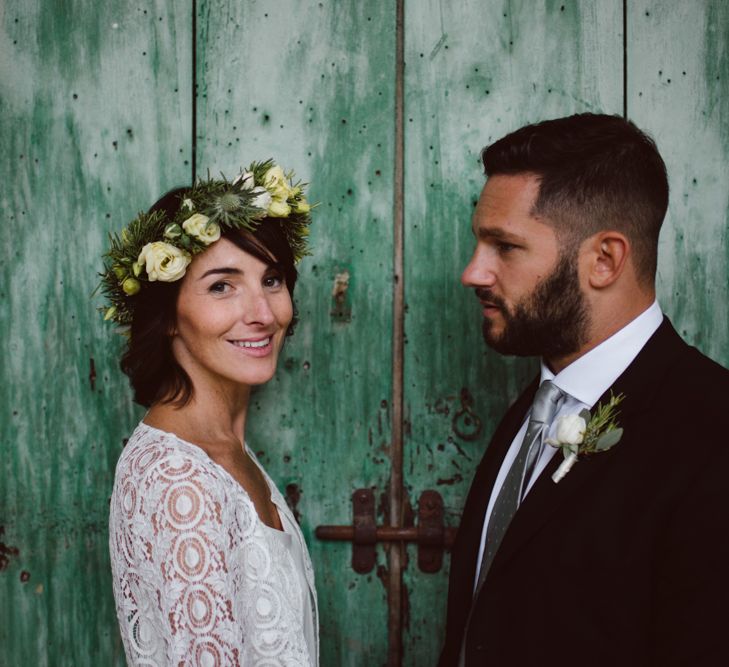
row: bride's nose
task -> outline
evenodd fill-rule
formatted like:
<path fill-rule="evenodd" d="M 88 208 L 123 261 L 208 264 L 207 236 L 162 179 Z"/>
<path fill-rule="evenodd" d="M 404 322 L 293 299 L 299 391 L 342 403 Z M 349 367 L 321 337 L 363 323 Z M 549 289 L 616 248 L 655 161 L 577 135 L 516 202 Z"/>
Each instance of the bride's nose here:
<path fill-rule="evenodd" d="M 269 325 L 275 321 L 275 317 L 269 301 L 268 296 L 263 290 L 258 290 L 253 293 L 247 294 L 243 301 L 242 314 L 244 321 L 248 324 L 254 324 Z"/>

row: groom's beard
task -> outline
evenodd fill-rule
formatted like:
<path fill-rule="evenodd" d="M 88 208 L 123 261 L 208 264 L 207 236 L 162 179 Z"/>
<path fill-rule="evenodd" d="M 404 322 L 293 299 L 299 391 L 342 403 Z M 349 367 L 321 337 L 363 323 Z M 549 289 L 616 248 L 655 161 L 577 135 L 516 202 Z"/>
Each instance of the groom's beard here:
<path fill-rule="evenodd" d="M 485 317 L 483 323 L 483 335 L 487 344 L 501 354 L 521 356 L 540 356 L 550 359 L 563 357 L 577 351 L 585 340 L 589 320 L 587 306 L 579 285 L 576 257 L 563 255 L 552 273 L 540 282 L 533 291 L 509 310 L 503 299 L 486 288 L 476 288 L 476 294 L 481 300 L 490 302 L 501 309 L 504 325 L 500 335 L 492 331 L 493 322 Z"/>

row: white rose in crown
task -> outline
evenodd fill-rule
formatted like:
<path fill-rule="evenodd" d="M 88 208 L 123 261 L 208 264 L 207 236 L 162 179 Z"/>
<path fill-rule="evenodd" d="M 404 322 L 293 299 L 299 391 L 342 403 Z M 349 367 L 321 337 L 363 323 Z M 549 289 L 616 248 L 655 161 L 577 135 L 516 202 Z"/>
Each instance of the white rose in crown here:
<path fill-rule="evenodd" d="M 179 279 L 184 275 L 191 260 L 190 254 L 185 251 L 165 242 L 159 241 L 146 244 L 142 249 L 137 261 L 139 265 L 144 265 L 149 281 L 173 282 Z"/>
<path fill-rule="evenodd" d="M 186 233 L 195 238 L 206 245 L 209 245 L 220 239 L 221 231 L 218 223 L 210 223 L 207 216 L 200 214 L 194 214 L 182 223 L 182 227 Z"/>
<path fill-rule="evenodd" d="M 257 186 L 251 190 L 251 194 L 256 196 L 250 201 L 251 205 L 263 210 L 263 211 L 267 211 L 273 200 L 271 194 L 263 186 Z"/>
<path fill-rule="evenodd" d="M 280 166 L 274 165 L 266 171 L 263 177 L 263 184 L 265 188 L 270 194 L 272 199 L 267 208 L 267 212 L 270 217 L 285 218 L 291 214 L 292 208 L 288 201 L 300 192 L 299 189 L 291 187 L 285 174 Z"/>
<path fill-rule="evenodd" d="M 293 194 L 293 190 L 290 186 L 284 173 L 282 168 L 278 165 L 274 165 L 266 171 L 263 177 L 263 184 L 270 193 L 274 199 L 285 201 Z"/>

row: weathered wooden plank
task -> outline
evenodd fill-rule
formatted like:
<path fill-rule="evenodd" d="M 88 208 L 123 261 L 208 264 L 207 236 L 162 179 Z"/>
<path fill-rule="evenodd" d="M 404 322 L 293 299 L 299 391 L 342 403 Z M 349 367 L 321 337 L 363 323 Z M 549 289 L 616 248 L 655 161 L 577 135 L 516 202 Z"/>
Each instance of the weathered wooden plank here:
<path fill-rule="evenodd" d="M 120 341 L 94 310 L 101 302 L 91 299 L 108 230 L 118 229 L 140 209 L 148 206 L 162 189 L 190 179 L 191 131 L 191 24 L 189 7 L 160 3 L 7 0 L 0 7 L 0 144 L 2 148 L 0 210 L 7 229 L 0 262 L 0 336 L 5 341 L 0 392 L 0 543 L 12 548 L 0 570 L 0 665 L 72 665 L 123 664 L 112 598 L 107 545 L 107 513 L 114 466 L 125 435 L 140 414 L 131 408 L 131 394 L 117 366 Z"/>
<path fill-rule="evenodd" d="M 190 181 L 191 8 L 158 1 L 144 5 L 7 0 L 0 8 L 0 141 L 5 153 L 0 211 L 11 231 L 2 247 L 0 334 L 6 342 L 0 393 L 0 541 L 7 564 L 0 560 L 0 664 L 122 664 L 109 583 L 106 532 L 107 497 L 121 441 L 139 415 L 116 366 L 120 346 L 97 318 L 89 301 L 106 229 L 116 229 L 169 186 Z M 386 491 L 390 412 L 392 162 L 393 158 L 394 3 L 198 1 L 199 169 L 231 173 L 251 159 L 271 155 L 312 181 L 312 196 L 322 202 L 312 236 L 316 254 L 304 263 L 298 298 L 302 324 L 287 346 L 278 378 L 255 396 L 250 439 L 281 486 L 301 495 L 298 507 L 320 578 L 323 665 L 381 664 L 386 650 L 385 593 L 376 577 L 356 576 L 349 567 L 350 546 L 316 542 L 312 528 L 321 523 L 349 523 L 351 489 L 365 485 Z M 479 147 L 527 121 L 587 109 L 622 111 L 622 2 L 439 2 L 406 3 L 406 290 L 406 481 L 413 501 L 425 487 L 441 491 L 454 524 L 475 464 L 500 415 L 533 367 L 484 351 L 472 297 L 457 282 L 472 247 L 468 220 L 482 181 L 477 161 Z M 727 10 L 719 0 L 690 3 L 628 2 L 628 109 L 630 117 L 655 135 L 668 164 L 674 192 L 661 247 L 660 298 L 682 332 L 715 358 L 729 364 L 726 157 Z M 446 577 L 417 573 L 411 549 L 406 664 L 433 664 L 441 638 Z M 475 443 L 456 436 L 452 421 L 463 405 L 465 386 L 484 429 Z M 333 305 L 331 293 L 337 274 L 351 276 L 343 305 Z"/>
<path fill-rule="evenodd" d="M 729 6 L 720 0 L 707 0 L 691 3 L 638 0 L 629 3 L 627 63 L 628 67 L 628 116 L 653 135 L 666 162 L 671 190 L 669 210 L 660 239 L 658 282 L 660 303 L 681 333 L 704 352 L 725 365 L 729 365 L 729 161 Z"/>
<path fill-rule="evenodd" d="M 301 277 L 296 296 L 301 321 L 293 338 L 287 342 L 277 377 L 254 397 L 248 437 L 281 488 L 301 494 L 297 507 L 316 570 L 321 613 L 322 666 L 384 664 L 387 645 L 385 591 L 376 574 L 359 576 L 350 569 L 351 545 L 317 541 L 312 532 L 318 524 L 351 524 L 350 495 L 355 488 L 374 487 L 378 495 L 388 488 L 390 426 L 391 298 L 394 41 L 394 3 L 293 1 L 232 3 L 219 0 L 199 1 L 198 76 L 198 163 L 201 171 L 232 173 L 253 159 L 273 157 L 311 183 L 311 198 L 322 203 L 315 212 L 311 239 L 315 254 L 301 263 Z M 337 278 L 348 275 L 348 286 L 340 306 L 331 297 Z M 379 551 L 379 564 L 386 563 L 383 551 Z"/>
<path fill-rule="evenodd" d="M 480 332 L 480 314 L 472 294 L 461 286 L 458 279 L 474 247 L 469 220 L 483 182 L 479 161 L 479 149 L 500 136 L 528 122 L 592 109 L 618 114 L 622 109 L 622 2 L 501 2 L 496 0 L 453 3 L 431 0 L 420 3 L 406 3 L 406 333 L 405 380 L 407 420 L 406 475 L 413 503 L 424 489 L 434 488 L 443 495 L 450 525 L 457 523 L 473 471 L 498 420 L 533 371 L 534 363 L 504 358 L 485 348 Z M 406 640 L 406 665 L 434 664 L 442 641 L 447 583 L 447 567 L 437 576 L 417 572 L 415 551 L 411 548 L 407 583 L 409 591 L 409 629 Z M 457 429 L 466 435 L 475 432 L 475 418 L 465 410 L 469 402 L 483 429 L 473 440 L 458 436 Z"/>

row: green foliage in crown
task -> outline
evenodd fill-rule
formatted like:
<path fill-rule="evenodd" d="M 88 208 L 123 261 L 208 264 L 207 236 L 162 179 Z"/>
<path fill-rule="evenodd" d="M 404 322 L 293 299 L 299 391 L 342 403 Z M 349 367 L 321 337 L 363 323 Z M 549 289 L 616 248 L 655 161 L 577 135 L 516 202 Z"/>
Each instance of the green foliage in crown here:
<path fill-rule="evenodd" d="M 141 213 L 119 234 L 109 234 L 110 247 L 106 254 L 100 287 L 108 302 L 103 318 L 125 326 L 131 323 L 136 295 L 151 281 L 173 282 L 182 278 L 194 255 L 203 251 L 227 230 L 241 230 L 254 231 L 264 218 L 279 218 L 296 263 L 309 253 L 307 240 L 311 206 L 304 195 L 305 184 L 295 181 L 293 172 L 286 173 L 271 160 L 253 163 L 230 183 L 225 178 L 200 180 L 181 195 L 182 206 L 170 219 L 163 212 Z"/>

